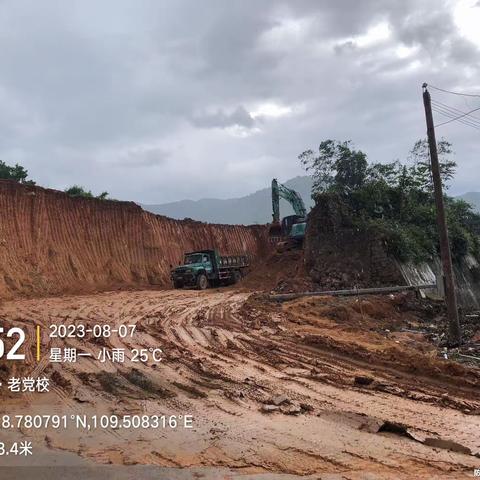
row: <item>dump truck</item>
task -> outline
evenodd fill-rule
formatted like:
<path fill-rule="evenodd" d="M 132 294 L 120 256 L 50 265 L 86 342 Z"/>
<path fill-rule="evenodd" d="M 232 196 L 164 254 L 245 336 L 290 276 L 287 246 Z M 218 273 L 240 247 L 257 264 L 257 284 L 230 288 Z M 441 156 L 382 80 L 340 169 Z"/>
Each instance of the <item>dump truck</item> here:
<path fill-rule="evenodd" d="M 200 290 L 205 289 L 210 286 L 231 285 L 238 282 L 246 275 L 249 264 L 249 260 L 247 255 L 239 255 L 223 256 L 218 253 L 218 251 L 209 249 L 210 250 L 201 250 L 185 253 L 183 264 L 182 264 L 171 270 L 171 278 L 174 288 L 182 288 L 185 286 L 195 287 Z"/>

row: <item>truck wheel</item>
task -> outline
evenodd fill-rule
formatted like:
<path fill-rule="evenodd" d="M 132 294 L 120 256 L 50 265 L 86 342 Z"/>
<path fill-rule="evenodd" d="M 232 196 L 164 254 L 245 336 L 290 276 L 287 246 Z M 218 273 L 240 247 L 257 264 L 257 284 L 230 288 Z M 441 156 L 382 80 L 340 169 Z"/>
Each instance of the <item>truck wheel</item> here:
<path fill-rule="evenodd" d="M 173 284 L 175 289 L 178 289 L 183 288 L 183 282 L 177 281 L 176 280 Z"/>
<path fill-rule="evenodd" d="M 238 271 L 234 271 L 233 273 L 232 280 L 232 284 L 234 284 L 238 283 L 241 279 L 242 277 L 240 272 Z"/>
<path fill-rule="evenodd" d="M 196 283 L 197 287 L 199 290 L 203 290 L 207 288 L 208 286 L 208 280 L 205 274 L 199 274 L 197 278 L 197 282 Z"/>

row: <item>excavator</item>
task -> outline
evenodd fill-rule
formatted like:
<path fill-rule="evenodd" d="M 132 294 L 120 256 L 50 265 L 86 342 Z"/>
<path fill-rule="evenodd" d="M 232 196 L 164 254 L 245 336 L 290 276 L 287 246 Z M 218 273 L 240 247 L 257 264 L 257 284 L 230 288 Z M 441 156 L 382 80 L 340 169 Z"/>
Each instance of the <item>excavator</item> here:
<path fill-rule="evenodd" d="M 303 201 L 300 195 L 295 191 L 278 182 L 277 179 L 273 179 L 271 184 L 273 216 L 272 223 L 269 229 L 269 236 L 272 243 L 276 243 L 279 250 L 285 250 L 302 246 L 305 235 L 306 227 L 306 209 Z M 292 207 L 295 213 L 294 215 L 286 216 L 280 222 L 280 198 L 285 199 Z"/>

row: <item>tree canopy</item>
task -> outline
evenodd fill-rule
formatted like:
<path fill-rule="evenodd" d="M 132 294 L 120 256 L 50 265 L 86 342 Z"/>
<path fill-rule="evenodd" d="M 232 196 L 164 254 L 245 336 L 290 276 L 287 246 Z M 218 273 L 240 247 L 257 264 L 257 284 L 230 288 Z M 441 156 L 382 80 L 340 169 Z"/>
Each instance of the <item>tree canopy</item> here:
<path fill-rule="evenodd" d="M 73 186 L 66 189 L 65 188 L 65 193 L 73 197 L 95 198 L 98 199 L 103 200 L 107 199 L 108 195 L 110 195 L 106 191 L 96 196 L 89 190 L 87 191 L 84 187 L 77 185 L 73 185 Z"/>
<path fill-rule="evenodd" d="M 31 180 L 27 180 L 28 176 L 28 171 L 22 166 L 16 163 L 14 166 L 10 166 L 1 160 L 0 161 L 0 178 L 3 179 L 13 180 L 25 184 L 29 184 L 33 185 L 36 183 Z"/>
<path fill-rule="evenodd" d="M 430 171 L 428 144 L 426 140 L 420 140 L 415 143 L 406 162 L 395 161 L 388 163 L 368 163 L 367 154 L 353 148 L 352 143 L 348 141 L 325 140 L 320 143 L 318 153 L 308 150 L 299 155 L 300 162 L 313 177 L 314 181 L 312 193 L 313 198 L 323 195 L 334 195 L 344 203 L 350 213 L 352 224 L 358 228 L 372 229 L 383 236 L 390 252 L 402 260 L 424 261 L 429 259 L 439 251 L 435 204 L 432 192 L 433 186 Z M 469 253 L 479 258 L 480 215 L 474 212 L 468 203 L 446 196 L 445 201 L 450 240 L 454 258 L 458 259 Z M 443 138 L 438 144 L 438 148 L 442 181 L 446 190 L 455 173 L 456 164 L 452 157 L 452 145 Z"/>
<path fill-rule="evenodd" d="M 12 180 L 24 184 L 35 185 L 34 181 L 28 179 L 28 171 L 22 166 L 18 164 L 11 166 L 0 160 L 0 179 Z M 83 187 L 78 185 L 74 185 L 66 189 L 64 192 L 73 197 L 95 198 L 98 199 L 103 200 L 107 199 L 109 194 L 105 191 L 96 196 L 89 190 L 87 190 Z"/>
<path fill-rule="evenodd" d="M 305 169 L 311 172 L 314 180 L 313 188 L 315 193 L 327 190 L 352 191 L 362 186 L 365 180 L 367 165 L 367 159 L 365 154 L 360 151 L 352 150 L 352 145 L 350 141 L 339 142 L 332 140 L 326 140 L 321 142 L 318 150 L 318 154 L 311 150 L 307 150 L 298 156 Z"/>

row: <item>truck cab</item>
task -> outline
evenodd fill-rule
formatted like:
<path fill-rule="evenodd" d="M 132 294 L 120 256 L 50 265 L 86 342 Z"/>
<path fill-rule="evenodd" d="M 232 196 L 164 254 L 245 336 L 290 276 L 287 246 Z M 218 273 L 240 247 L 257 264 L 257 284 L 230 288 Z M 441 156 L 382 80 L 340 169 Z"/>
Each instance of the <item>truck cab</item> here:
<path fill-rule="evenodd" d="M 184 260 L 184 265 L 188 266 L 192 269 L 198 270 L 199 269 L 204 270 L 208 273 L 212 273 L 213 269 L 213 265 L 211 257 L 206 253 L 197 253 L 193 252 L 195 253 L 186 254 Z"/>

